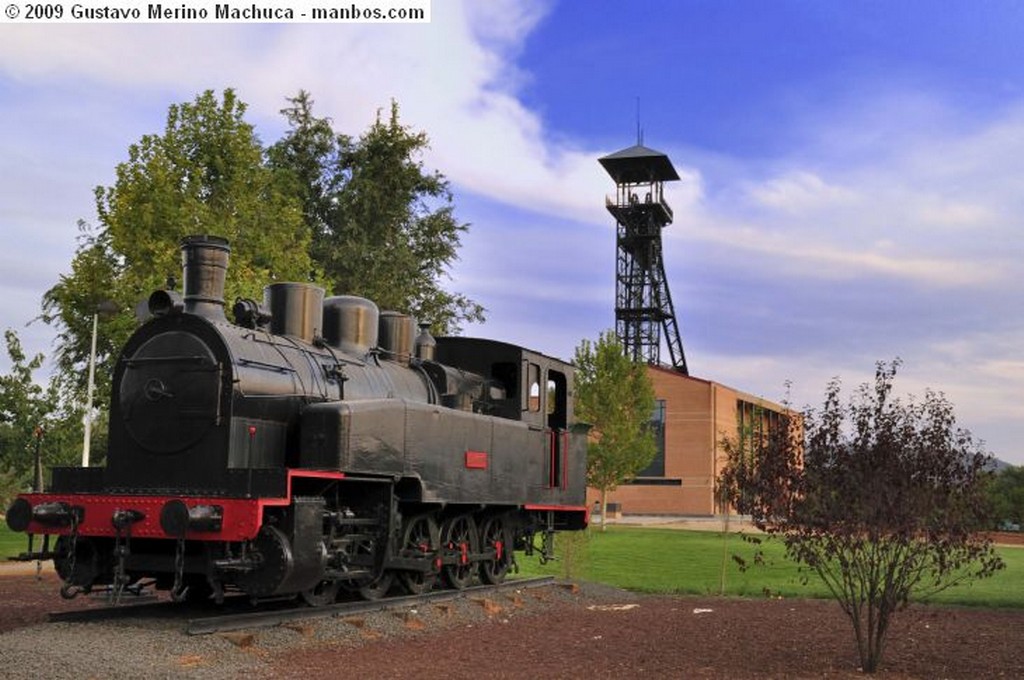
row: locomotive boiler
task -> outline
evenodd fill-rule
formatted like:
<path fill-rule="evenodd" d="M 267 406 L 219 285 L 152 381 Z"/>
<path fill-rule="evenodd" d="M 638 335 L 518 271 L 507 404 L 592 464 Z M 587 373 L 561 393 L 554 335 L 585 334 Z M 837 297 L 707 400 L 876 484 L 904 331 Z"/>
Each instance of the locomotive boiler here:
<path fill-rule="evenodd" d="M 263 301 L 237 300 L 228 319 L 223 298 L 230 246 L 219 237 L 191 236 L 181 243 L 184 291 L 158 290 L 149 297 L 150 318 L 137 329 L 120 353 L 113 375 L 108 456 L 105 467 L 54 468 L 50 491 L 20 495 L 6 513 L 10 529 L 29 534 L 29 549 L 20 559 L 53 559 L 66 597 L 104 586 L 115 595 L 149 582 L 180 600 L 242 592 L 255 599 L 299 594 L 314 606 L 332 601 L 343 588 L 375 599 L 397 584 L 414 594 L 440 585 L 459 589 L 474 582 L 499 583 L 514 566 L 516 548 L 550 557 L 554 531 L 584 529 L 589 518 L 585 501 L 586 427 L 573 421 L 573 366 L 506 342 L 458 337 L 434 338 L 406 315 L 380 311 L 372 301 L 352 296 L 324 297 L 324 290 L 304 282 L 267 285 Z"/>

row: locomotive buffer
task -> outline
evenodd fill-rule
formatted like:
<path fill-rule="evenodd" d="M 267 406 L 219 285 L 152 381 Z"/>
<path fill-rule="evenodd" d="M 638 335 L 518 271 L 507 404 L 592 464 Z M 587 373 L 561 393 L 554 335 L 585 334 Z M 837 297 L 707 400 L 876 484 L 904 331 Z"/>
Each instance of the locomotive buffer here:
<path fill-rule="evenodd" d="M 667 155 L 639 144 L 598 159 L 600 163 L 616 183 L 616 197 L 606 197 L 606 207 L 617 221 L 616 294 L 616 334 L 628 357 L 653 365 L 660 364 L 661 339 L 663 330 L 673 369 L 688 376 L 686 360 L 665 272 L 662 254 L 661 230 L 673 221 L 673 212 L 663 196 L 663 182 L 681 179 Z"/>

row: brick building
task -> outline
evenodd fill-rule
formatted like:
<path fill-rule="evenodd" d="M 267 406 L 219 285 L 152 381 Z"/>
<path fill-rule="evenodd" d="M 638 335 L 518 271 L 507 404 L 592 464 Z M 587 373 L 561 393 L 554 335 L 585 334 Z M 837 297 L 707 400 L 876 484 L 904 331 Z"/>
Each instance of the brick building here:
<path fill-rule="evenodd" d="M 721 442 L 724 437 L 735 436 L 740 427 L 753 432 L 765 432 L 786 417 L 787 410 L 780 405 L 715 382 L 686 375 L 674 370 L 652 366 L 648 370 L 658 400 L 653 420 L 659 448 L 655 460 L 631 483 L 621 486 L 609 494 L 609 503 L 616 503 L 623 513 L 708 516 L 719 513 L 714 497 L 715 481 L 726 461 Z M 599 493 L 590 488 L 587 500 L 592 504 L 599 499 Z"/>

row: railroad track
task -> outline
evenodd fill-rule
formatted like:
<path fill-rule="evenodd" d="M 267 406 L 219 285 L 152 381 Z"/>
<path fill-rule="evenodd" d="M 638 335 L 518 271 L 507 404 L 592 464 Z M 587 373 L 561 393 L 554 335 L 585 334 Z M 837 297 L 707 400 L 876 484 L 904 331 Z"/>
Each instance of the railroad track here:
<path fill-rule="evenodd" d="M 346 616 L 398 609 L 429 603 L 435 603 L 515 589 L 545 587 L 555 582 L 552 576 L 509 580 L 499 585 L 477 585 L 458 590 L 437 590 L 422 595 L 393 597 L 370 601 L 360 600 L 341 602 L 318 607 L 270 601 L 264 603 L 264 609 L 252 610 L 248 598 L 241 596 L 228 598 L 215 615 L 187 619 L 185 630 L 190 635 L 201 635 L 247 629 L 271 627 L 298 620 Z M 211 609 L 212 605 L 188 605 L 164 600 L 155 602 L 150 599 L 136 604 L 127 603 L 119 606 L 100 607 L 64 612 L 52 612 L 47 616 L 51 622 L 87 622 L 142 617 L 170 618 L 194 613 L 199 609 Z M 224 606 L 232 611 L 223 613 Z"/>
<path fill-rule="evenodd" d="M 468 587 L 460 590 L 442 590 L 414 596 L 392 597 L 379 600 L 344 602 L 318 607 L 299 606 L 276 610 L 243 612 L 188 620 L 186 632 L 191 635 L 198 635 L 274 626 L 294 620 L 343 616 L 398 609 L 429 603 L 441 602 L 513 589 L 544 587 L 554 582 L 553 576 L 511 580 L 498 585 L 481 585 Z"/>

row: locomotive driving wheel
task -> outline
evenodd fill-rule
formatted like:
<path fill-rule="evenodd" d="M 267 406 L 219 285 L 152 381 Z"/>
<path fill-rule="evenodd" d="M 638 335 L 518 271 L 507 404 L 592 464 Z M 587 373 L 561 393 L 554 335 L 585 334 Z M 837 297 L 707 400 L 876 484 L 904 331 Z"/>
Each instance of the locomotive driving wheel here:
<path fill-rule="evenodd" d="M 402 552 L 411 557 L 429 557 L 434 559 L 439 551 L 440 543 L 440 533 L 437 522 L 431 514 L 423 514 L 411 518 L 407 524 L 403 533 Z M 437 578 L 437 571 L 433 569 L 427 571 L 400 571 L 400 579 L 407 590 L 414 595 L 426 593 L 433 587 Z"/>
<path fill-rule="evenodd" d="M 341 585 L 338 580 L 323 580 L 313 587 L 301 592 L 301 598 L 309 605 L 315 607 L 319 607 L 328 605 L 334 602 L 337 598 Z"/>
<path fill-rule="evenodd" d="M 369 583 L 358 588 L 358 592 L 361 597 L 366 600 L 378 600 L 385 596 L 391 587 L 394 581 L 394 572 L 387 570 L 382 573 L 380 577 Z"/>
<path fill-rule="evenodd" d="M 290 543 L 286 535 L 275 527 L 265 524 L 259 531 L 253 543 L 253 547 L 258 556 L 257 568 L 242 574 L 236 582 L 245 593 L 254 598 L 267 597 L 273 595 L 289 573 L 294 563 Z"/>
<path fill-rule="evenodd" d="M 356 593 L 364 600 L 376 600 L 385 596 L 395 581 L 395 572 L 385 569 L 378 571 L 371 570 L 375 575 L 367 575 L 338 582 L 346 591 Z M 386 539 L 383 535 L 369 534 L 361 534 L 351 542 L 345 553 L 348 561 L 365 565 L 368 559 L 374 562 L 378 563 L 383 561 L 383 555 L 379 555 L 385 548 Z"/>
<path fill-rule="evenodd" d="M 471 556 L 479 552 L 479 542 L 476 524 L 471 515 L 462 515 L 447 519 L 441 528 L 442 544 L 445 555 L 445 561 L 449 562 L 452 557 L 457 561 L 453 564 L 446 564 L 443 568 L 443 575 L 446 583 L 455 589 L 460 590 L 471 585 L 474 574 L 474 565 L 471 561 Z"/>
<path fill-rule="evenodd" d="M 480 572 L 481 580 L 487 584 L 494 585 L 503 582 L 512 564 L 513 557 L 511 537 L 506 517 L 502 515 L 496 515 L 488 518 L 483 522 L 480 533 L 483 552 L 494 551 L 495 558 L 484 560 L 480 563 Z"/>

